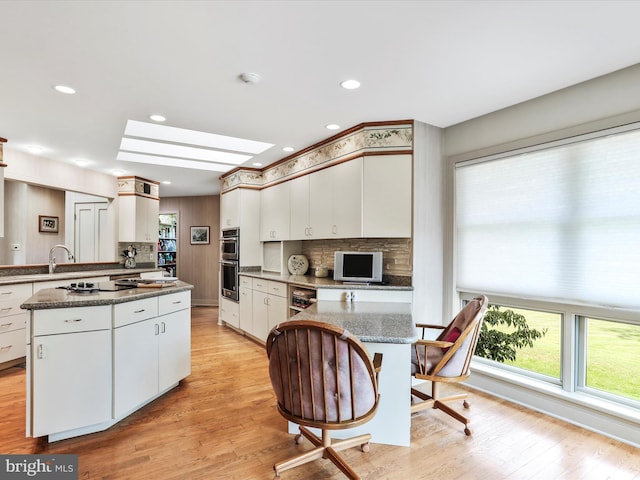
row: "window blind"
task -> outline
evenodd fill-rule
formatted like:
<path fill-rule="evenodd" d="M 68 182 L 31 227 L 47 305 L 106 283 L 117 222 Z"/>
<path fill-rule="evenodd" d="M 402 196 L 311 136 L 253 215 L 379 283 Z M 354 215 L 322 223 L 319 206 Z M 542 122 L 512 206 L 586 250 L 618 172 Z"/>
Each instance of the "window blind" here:
<path fill-rule="evenodd" d="M 456 168 L 456 281 L 460 291 L 473 291 L 636 309 L 640 308 L 640 130 L 633 130 L 491 160 L 465 164 Z"/>

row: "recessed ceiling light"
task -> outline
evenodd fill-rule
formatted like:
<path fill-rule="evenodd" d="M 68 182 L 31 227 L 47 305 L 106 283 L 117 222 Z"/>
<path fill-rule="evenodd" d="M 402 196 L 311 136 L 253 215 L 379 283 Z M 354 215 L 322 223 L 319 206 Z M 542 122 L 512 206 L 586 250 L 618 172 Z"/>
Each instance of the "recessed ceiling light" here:
<path fill-rule="evenodd" d="M 342 88 L 350 90 L 359 88 L 361 85 L 359 81 L 353 79 L 349 79 L 342 82 L 340 84 Z"/>
<path fill-rule="evenodd" d="M 124 175 L 125 171 L 119 170 L 112 170 L 111 173 L 115 176 L 120 176 Z"/>
<path fill-rule="evenodd" d="M 329 124 L 325 126 L 327 127 L 326 128 L 330 130 L 337 130 L 341 127 L 339 125 L 335 124 Z"/>
<path fill-rule="evenodd" d="M 288 147 L 283 147 L 282 150 L 286 152 L 293 152 L 295 148 L 291 147 L 286 146 Z"/>
<path fill-rule="evenodd" d="M 150 119 L 157 122 L 162 122 L 166 121 L 166 118 L 164 116 L 157 114 L 153 114 L 149 116 Z"/>
<path fill-rule="evenodd" d="M 29 145 L 25 147 L 29 153 L 35 154 L 39 154 L 43 152 L 45 148 L 38 146 L 33 145 Z"/>
<path fill-rule="evenodd" d="M 171 184 L 171 181 L 167 180 L 165 180 L 161 182 L 162 184 L 169 185 Z"/>
<path fill-rule="evenodd" d="M 83 167 L 89 165 L 90 162 L 86 160 L 82 159 L 78 159 L 80 160 L 76 160 L 75 163 L 78 166 Z"/>
<path fill-rule="evenodd" d="M 71 87 L 63 85 L 55 85 L 53 88 L 57 91 L 61 93 L 68 94 L 75 94 L 76 90 Z"/>
<path fill-rule="evenodd" d="M 259 162 L 255 162 L 251 164 L 256 167 L 261 167 L 263 164 Z"/>

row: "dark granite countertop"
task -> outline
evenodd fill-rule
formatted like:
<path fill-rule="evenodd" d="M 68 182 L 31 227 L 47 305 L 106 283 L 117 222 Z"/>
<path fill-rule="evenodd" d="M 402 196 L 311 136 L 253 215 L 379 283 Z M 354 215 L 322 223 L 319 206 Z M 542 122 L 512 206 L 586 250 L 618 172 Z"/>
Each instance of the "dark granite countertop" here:
<path fill-rule="evenodd" d="M 353 302 L 321 301 L 314 304 L 292 317 L 291 320 L 313 320 L 333 324 L 345 329 L 358 338 L 363 342 L 410 344 L 415 343 L 419 337 L 412 315 L 412 307 L 410 303 L 387 302 Z"/>
<path fill-rule="evenodd" d="M 40 290 L 21 305 L 22 309 L 33 310 L 91 306 L 108 305 L 122 303 L 156 296 L 165 295 L 192 289 L 195 288 L 191 284 L 178 280 L 175 286 L 169 286 L 161 288 L 136 288 L 111 292 L 79 293 L 62 289 L 53 288 Z"/>

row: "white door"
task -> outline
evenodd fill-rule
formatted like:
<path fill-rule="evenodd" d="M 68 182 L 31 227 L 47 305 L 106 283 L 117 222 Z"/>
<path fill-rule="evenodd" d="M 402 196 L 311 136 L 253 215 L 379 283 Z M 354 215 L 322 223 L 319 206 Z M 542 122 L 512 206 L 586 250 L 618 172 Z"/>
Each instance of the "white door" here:
<path fill-rule="evenodd" d="M 105 261 L 109 258 L 106 250 L 106 246 L 103 239 L 107 230 L 107 210 L 108 204 L 106 203 L 75 203 L 75 247 L 74 256 L 76 262 L 90 262 Z"/>

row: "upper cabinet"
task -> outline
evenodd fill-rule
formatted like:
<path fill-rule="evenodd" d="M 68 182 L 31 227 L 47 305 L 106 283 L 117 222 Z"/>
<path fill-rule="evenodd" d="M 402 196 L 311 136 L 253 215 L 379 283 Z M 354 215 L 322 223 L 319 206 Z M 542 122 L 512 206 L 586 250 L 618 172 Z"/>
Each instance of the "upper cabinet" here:
<path fill-rule="evenodd" d="M 412 188 L 412 176 L 411 155 L 402 155 L 370 156 L 358 158 L 288 181 L 290 192 L 290 240 L 344 238 L 372 238 L 411 237 Z"/>
<path fill-rule="evenodd" d="M 158 239 L 159 191 L 159 186 L 156 182 L 152 182 L 134 177 L 119 177 L 119 242 L 157 243 Z"/>
<path fill-rule="evenodd" d="M 4 237 L 4 168 L 6 165 L 3 161 L 3 143 L 7 141 L 6 139 L 0 137 L 0 237 Z"/>
<path fill-rule="evenodd" d="M 290 220 L 289 215 L 290 193 L 289 186 L 286 182 L 261 190 L 260 193 L 260 241 L 271 241 L 290 240 Z"/>
<path fill-rule="evenodd" d="M 220 223 L 221 229 L 232 228 L 240 228 L 240 247 L 239 258 L 240 266 L 260 266 L 262 260 L 261 249 L 259 244 L 260 216 L 260 191 L 253 189 L 237 188 L 221 194 L 220 199 L 220 204 L 221 218 Z"/>
<path fill-rule="evenodd" d="M 401 155 L 375 156 L 366 156 L 363 165 L 363 185 L 362 236 L 366 238 L 408 238 L 412 236 L 412 155 Z"/>

